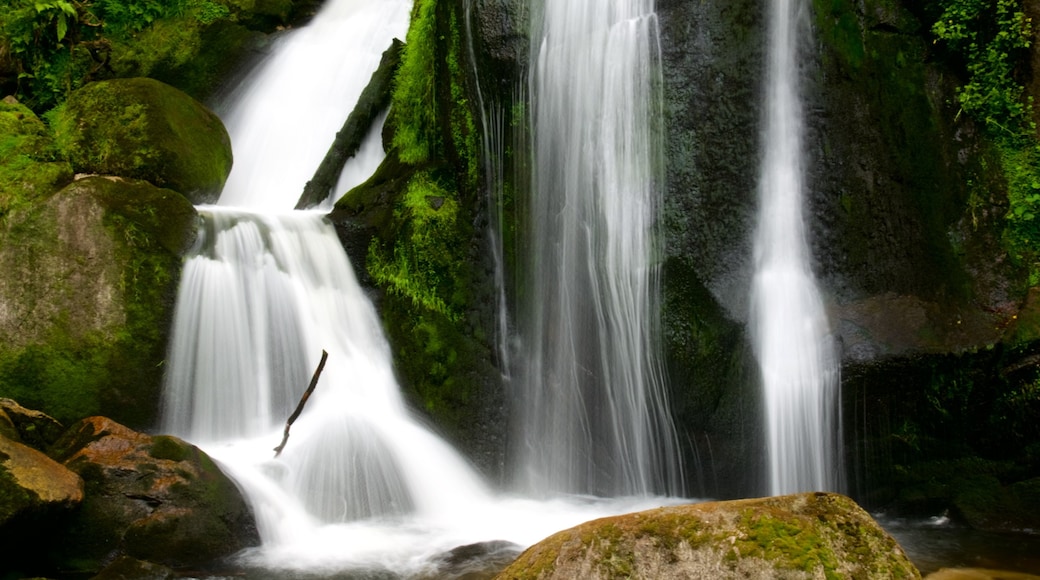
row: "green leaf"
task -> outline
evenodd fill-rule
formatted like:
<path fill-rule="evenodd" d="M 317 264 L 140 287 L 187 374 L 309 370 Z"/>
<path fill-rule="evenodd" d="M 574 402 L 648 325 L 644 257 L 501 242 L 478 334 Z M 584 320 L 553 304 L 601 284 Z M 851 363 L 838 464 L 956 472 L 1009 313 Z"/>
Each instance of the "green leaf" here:
<path fill-rule="evenodd" d="M 60 43 L 63 40 L 67 32 L 68 27 L 65 13 L 61 13 L 58 15 L 57 26 L 57 39 Z"/>

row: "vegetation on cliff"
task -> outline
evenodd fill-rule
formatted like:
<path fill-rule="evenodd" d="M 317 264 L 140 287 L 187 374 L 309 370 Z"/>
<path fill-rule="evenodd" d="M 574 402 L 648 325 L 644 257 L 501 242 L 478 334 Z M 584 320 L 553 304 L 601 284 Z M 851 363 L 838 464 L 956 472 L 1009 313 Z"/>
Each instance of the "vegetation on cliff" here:
<path fill-rule="evenodd" d="M 486 298 L 490 278 L 481 267 L 486 259 L 475 223 L 482 209 L 479 176 L 480 149 L 470 82 L 467 72 L 461 2 L 446 0 L 417 0 L 392 94 L 387 136 L 388 158 L 370 181 L 345 195 L 337 204 L 334 219 L 345 215 L 365 223 L 371 234 L 364 256 L 367 274 L 385 293 L 381 309 L 402 381 L 417 403 L 464 446 L 481 445 L 473 438 L 473 417 L 481 414 L 491 379 L 489 342 L 492 332 Z"/>

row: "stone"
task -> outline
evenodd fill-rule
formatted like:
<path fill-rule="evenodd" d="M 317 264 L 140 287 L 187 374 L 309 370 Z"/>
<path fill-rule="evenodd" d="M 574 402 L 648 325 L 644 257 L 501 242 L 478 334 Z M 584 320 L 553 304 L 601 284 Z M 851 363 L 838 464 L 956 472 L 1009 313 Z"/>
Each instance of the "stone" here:
<path fill-rule="evenodd" d="M 875 578 L 879 579 L 920 578 L 920 574 L 897 543 L 866 512 L 847 497 L 828 493 L 808 493 L 777 497 L 663 507 L 647 511 L 600 519 L 557 533 L 528 549 L 496 578 L 502 579 L 599 578 L 619 577 L 665 579 L 707 578 L 718 579 Z"/>
<path fill-rule="evenodd" d="M 0 434 L 3 433 L 5 419 L 10 425 L 16 436 L 11 438 L 42 451 L 55 442 L 65 432 L 65 427 L 52 417 L 42 412 L 25 408 L 12 399 L 0 398 Z"/>
<path fill-rule="evenodd" d="M 220 119 L 212 112 L 180 90 L 150 78 L 128 78 L 91 83 L 72 93 L 58 118 L 56 133 L 76 172 L 111 175 L 146 180 L 157 186 L 176 190 L 196 204 L 216 202 L 230 171 L 232 163 L 230 138 Z"/>
<path fill-rule="evenodd" d="M 166 342 L 183 255 L 196 235 L 197 214 L 189 201 L 173 190 L 161 189 L 141 180 L 95 177 L 79 179 L 58 192 L 8 215 L 0 224 L 0 305 L 0 395 L 41 411 L 66 424 L 91 415 L 105 414 L 138 429 L 154 424 L 166 350 Z"/>
<path fill-rule="evenodd" d="M 7 525 L 13 521 L 46 519 L 51 513 L 70 509 L 80 503 L 84 496 L 84 484 L 79 476 L 40 452 L 0 435 L 0 538 L 19 533 L 19 529 L 13 529 Z"/>
<path fill-rule="evenodd" d="M 96 572 L 114 557 L 123 556 L 171 567 L 201 567 L 260 542 L 252 513 L 235 484 L 198 448 L 172 436 L 141 434 L 104 417 L 92 417 L 75 424 L 52 449 L 53 456 L 71 470 L 81 475 L 86 483 L 86 497 L 74 520 L 54 543 L 50 561 L 64 564 L 66 570 L 83 573 Z"/>

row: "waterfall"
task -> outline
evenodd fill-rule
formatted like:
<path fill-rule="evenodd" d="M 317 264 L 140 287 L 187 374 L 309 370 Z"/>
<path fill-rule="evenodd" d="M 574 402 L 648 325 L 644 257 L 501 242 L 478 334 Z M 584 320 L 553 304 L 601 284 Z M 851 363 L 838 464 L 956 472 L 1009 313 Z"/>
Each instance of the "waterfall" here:
<path fill-rule="evenodd" d="M 805 184 L 803 153 L 803 125 L 799 83 L 798 46 L 808 29 L 806 2 L 802 0 L 771 0 L 763 157 L 759 188 L 759 220 L 754 242 L 755 270 L 752 283 L 750 314 L 752 334 L 764 389 L 770 493 L 779 494 L 818 490 L 840 491 L 842 484 L 840 455 L 839 382 L 839 363 L 823 302 L 812 272 L 802 209 Z"/>
<path fill-rule="evenodd" d="M 286 34 L 263 65 L 235 91 L 224 116 L 235 152 L 235 166 L 217 206 L 198 207 L 203 222 L 196 246 L 185 263 L 177 299 L 162 405 L 162 429 L 200 445 L 243 489 L 255 513 L 263 545 L 239 555 L 241 565 L 277 571 L 271 577 L 348 574 L 437 577 L 438 556 L 458 546 L 489 540 L 507 540 L 523 547 L 582 521 L 666 503 L 660 499 L 598 501 L 582 498 L 541 502 L 493 494 L 468 463 L 408 410 L 395 379 L 390 352 L 377 313 L 361 288 L 335 233 L 320 211 L 291 211 L 303 189 L 393 37 L 404 37 L 412 3 L 408 0 L 329 0 L 309 26 Z M 315 391 L 292 429 L 284 451 L 275 459 L 272 449 L 281 441 L 283 428 L 324 349 L 330 354 Z M 337 191 L 366 177 L 382 157 L 378 126 L 364 145 L 373 154 L 349 162 Z"/>
<path fill-rule="evenodd" d="M 664 391 L 663 373 L 659 359 L 659 241 L 658 230 L 662 173 L 661 78 L 657 23 L 652 0 L 569 0 L 533 6 L 531 71 L 530 82 L 533 159 L 532 193 L 528 213 L 526 280 L 519 321 L 525 367 L 520 378 L 517 477 L 522 488 L 535 493 L 641 494 L 679 489 L 675 436 Z"/>

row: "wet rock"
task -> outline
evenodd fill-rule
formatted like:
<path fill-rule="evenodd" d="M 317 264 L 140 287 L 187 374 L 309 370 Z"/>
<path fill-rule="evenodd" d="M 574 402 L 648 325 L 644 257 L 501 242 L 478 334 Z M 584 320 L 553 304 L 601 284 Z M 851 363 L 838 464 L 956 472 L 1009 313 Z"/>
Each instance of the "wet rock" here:
<path fill-rule="evenodd" d="M 1018 572 L 1002 570 L 975 568 L 944 568 L 925 577 L 925 580 L 1040 580 L 1040 576 Z"/>
<path fill-rule="evenodd" d="M 0 543 L 9 545 L 10 539 L 27 532 L 22 526 L 35 524 L 47 520 L 57 513 L 71 509 L 82 501 L 84 496 L 84 485 L 79 476 L 40 452 L 25 445 L 0 436 Z"/>
<path fill-rule="evenodd" d="M 116 559 L 90 580 L 167 580 L 178 577 L 171 568 L 157 564 L 124 556 Z"/>
<path fill-rule="evenodd" d="M 845 578 L 921 578 L 897 543 L 871 517 L 848 498 L 836 494 L 812 493 L 779 497 L 667 507 L 592 521 L 556 534 L 528 549 L 497 578 L 608 578 L 625 577 L 662 579 L 675 578 L 758 578 L 762 579 L 838 577 Z"/>
<path fill-rule="evenodd" d="M 96 572 L 106 562 L 122 555 L 171 567 L 203 566 L 259 542 L 252 513 L 237 488 L 201 450 L 174 437 L 144 435 L 103 417 L 91 417 L 73 426 L 54 446 L 52 455 L 82 477 L 86 485 L 86 497 L 74 521 L 54 543 L 51 561 L 63 563 L 64 569 L 71 572 Z"/>
<path fill-rule="evenodd" d="M 511 542 L 503 541 L 488 541 L 456 547 L 434 559 L 435 571 L 422 576 L 422 578 L 450 578 L 458 580 L 480 580 L 493 578 L 496 574 L 513 562 L 522 551 L 521 547 Z"/>

